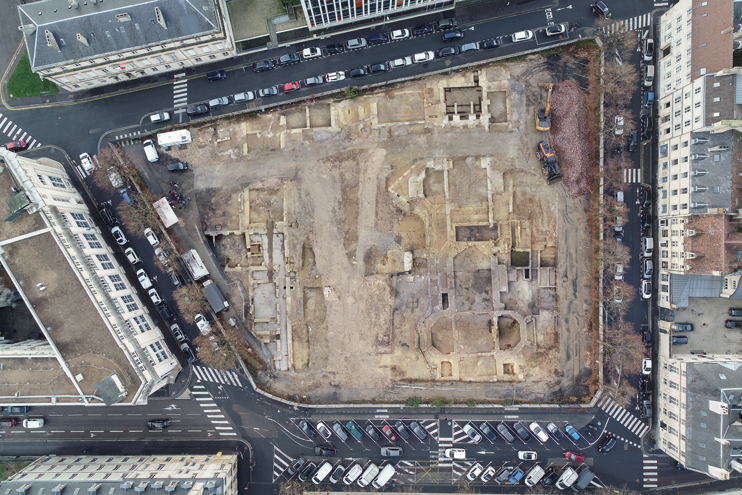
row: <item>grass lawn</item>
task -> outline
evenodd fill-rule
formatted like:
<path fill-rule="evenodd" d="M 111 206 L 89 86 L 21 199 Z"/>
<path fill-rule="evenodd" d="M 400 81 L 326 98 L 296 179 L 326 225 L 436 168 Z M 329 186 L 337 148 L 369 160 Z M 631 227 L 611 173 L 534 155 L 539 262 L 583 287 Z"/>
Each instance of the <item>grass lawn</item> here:
<path fill-rule="evenodd" d="M 11 98 L 20 98 L 38 96 L 45 94 L 55 95 L 59 93 L 58 87 L 52 82 L 48 80 L 42 81 L 38 74 L 32 72 L 30 66 L 28 55 L 24 53 L 11 76 L 7 85 L 7 92 Z"/>
<path fill-rule="evenodd" d="M 18 472 L 31 463 L 29 462 L 14 462 L 0 462 L 0 481 L 4 481 L 10 476 Z"/>

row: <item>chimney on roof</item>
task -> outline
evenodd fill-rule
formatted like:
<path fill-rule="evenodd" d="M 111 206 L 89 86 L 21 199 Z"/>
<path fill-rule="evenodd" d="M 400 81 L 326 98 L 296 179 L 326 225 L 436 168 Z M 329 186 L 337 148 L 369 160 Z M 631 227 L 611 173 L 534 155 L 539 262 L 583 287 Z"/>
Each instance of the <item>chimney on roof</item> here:
<path fill-rule="evenodd" d="M 59 52 L 61 51 L 58 45 L 54 36 L 51 32 L 50 30 L 45 30 L 46 42 L 47 46 Z"/>
<path fill-rule="evenodd" d="M 86 46 L 89 46 L 88 40 L 84 36 L 79 33 L 77 33 L 76 36 L 77 40 Z"/>
<path fill-rule="evenodd" d="M 18 27 L 19 31 L 23 32 L 24 35 L 29 36 L 33 34 L 35 32 L 36 28 L 34 24 L 26 24 Z"/>
<path fill-rule="evenodd" d="M 69 5 L 68 8 L 72 8 L 77 9 L 79 6 L 77 0 L 68 0 Z"/>
<path fill-rule="evenodd" d="M 156 22 L 161 25 L 164 29 L 168 29 L 167 26 L 166 22 L 159 7 L 155 7 L 155 10 Z"/>

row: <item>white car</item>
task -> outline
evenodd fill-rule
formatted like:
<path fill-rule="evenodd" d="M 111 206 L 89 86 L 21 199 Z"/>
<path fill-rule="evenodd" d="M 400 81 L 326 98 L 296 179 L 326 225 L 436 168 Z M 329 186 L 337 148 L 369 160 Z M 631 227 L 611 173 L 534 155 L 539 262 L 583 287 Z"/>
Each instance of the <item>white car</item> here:
<path fill-rule="evenodd" d="M 186 341 L 186 338 L 183 333 L 181 329 L 177 323 L 171 325 L 170 329 L 174 336 L 178 342 L 182 342 Z"/>
<path fill-rule="evenodd" d="M 407 29 L 399 29 L 401 30 L 396 30 L 392 31 L 391 36 L 391 40 L 400 40 L 405 39 L 410 37 L 410 31 Z"/>
<path fill-rule="evenodd" d="M 151 228 L 148 228 L 144 230 L 144 235 L 152 247 L 156 247 L 160 242 L 157 236 Z"/>
<path fill-rule="evenodd" d="M 651 358 L 645 358 L 642 360 L 641 371 L 642 369 L 641 374 L 644 376 L 649 376 L 651 373 L 652 367 L 652 363 Z"/>
<path fill-rule="evenodd" d="M 512 34 L 511 38 L 513 42 L 518 42 L 525 41 L 533 39 L 533 32 L 530 30 L 523 30 L 525 31 L 520 31 L 513 34 Z"/>
<path fill-rule="evenodd" d="M 233 101 L 236 103 L 241 103 L 254 100 L 255 99 L 255 95 L 253 91 L 248 91 L 244 92 L 233 95 Z"/>
<path fill-rule="evenodd" d="M 615 129 L 614 131 L 615 135 L 622 135 L 624 131 L 623 126 L 624 128 L 624 118 L 621 116 L 615 116 Z"/>
<path fill-rule="evenodd" d="M 208 335 L 211 331 L 211 327 L 209 323 L 206 319 L 202 314 L 197 314 L 194 318 L 194 322 L 197 326 L 202 335 Z"/>
<path fill-rule="evenodd" d="M 616 271 L 614 277 L 615 280 L 623 280 L 623 264 L 621 263 L 617 263 L 616 266 Z"/>
<path fill-rule="evenodd" d="M 520 460 L 533 461 L 537 460 L 537 453 L 534 451 L 519 451 L 518 453 L 518 457 Z"/>
<path fill-rule="evenodd" d="M 31 418 L 27 419 L 23 419 L 23 427 L 26 428 L 32 429 L 37 428 L 42 428 L 44 425 L 44 418 Z"/>
<path fill-rule="evenodd" d="M 337 71 L 339 72 L 335 72 L 327 73 L 325 77 L 325 81 L 329 83 L 332 82 L 340 81 L 345 80 L 346 76 L 344 71 Z"/>
<path fill-rule="evenodd" d="M 120 227 L 116 226 L 111 229 L 111 232 L 114 238 L 119 245 L 125 245 L 128 241 Z"/>
<path fill-rule="evenodd" d="M 643 299 L 650 299 L 652 295 L 652 288 L 651 281 L 649 280 L 642 280 L 641 289 L 641 295 Z"/>
<path fill-rule="evenodd" d="M 157 289 L 151 288 L 148 292 L 148 294 L 154 304 L 157 305 L 163 302 L 160 296 L 156 290 Z"/>
<path fill-rule="evenodd" d="M 161 247 L 159 247 L 155 249 L 155 253 L 156 255 L 164 266 L 168 266 L 169 265 L 168 260 L 167 261 L 168 256 L 164 249 Z"/>
<path fill-rule="evenodd" d="M 537 422 L 533 422 L 528 426 L 534 434 L 540 441 L 545 443 L 549 440 L 549 436 L 547 434 L 540 426 Z"/>
<path fill-rule="evenodd" d="M 468 423 L 463 426 L 463 430 L 471 440 L 471 441 L 475 443 L 479 443 L 482 439 L 481 435 L 478 433 L 476 429 L 472 427 L 469 423 Z"/>
<path fill-rule="evenodd" d="M 95 166 L 90 157 L 88 153 L 82 153 L 80 156 L 80 161 L 83 168 L 87 173 L 91 173 L 94 170 Z"/>
<path fill-rule="evenodd" d="M 481 479 L 482 483 L 486 483 L 492 479 L 496 473 L 496 471 L 495 467 L 491 466 L 484 471 L 484 472 L 481 477 Z"/>
<path fill-rule="evenodd" d="M 158 123 L 162 122 L 169 121 L 171 117 L 169 112 L 160 112 L 162 113 L 157 113 L 150 116 L 150 119 L 151 123 Z"/>
<path fill-rule="evenodd" d="M 131 264 L 135 264 L 140 262 L 141 261 L 133 249 L 133 248 L 130 247 L 125 250 L 125 254 L 128 260 Z"/>
<path fill-rule="evenodd" d="M 136 274 L 139 282 L 143 289 L 148 289 L 152 287 L 152 283 L 151 280 L 147 274 L 143 269 L 141 269 L 136 272 Z"/>
<path fill-rule="evenodd" d="M 395 59 L 389 62 L 389 64 L 392 69 L 397 68 L 408 66 L 413 64 L 412 57 L 407 57 Z"/>
<path fill-rule="evenodd" d="M 471 467 L 467 473 L 467 478 L 470 482 L 474 480 L 482 473 L 483 469 L 483 468 L 480 463 L 476 463 Z"/>
<path fill-rule="evenodd" d="M 313 47 L 309 47 L 311 48 L 305 48 L 302 52 L 302 58 L 305 60 L 314 59 L 312 58 L 320 57 L 322 54 L 322 50 L 319 48 Z"/>
<path fill-rule="evenodd" d="M 414 54 L 413 57 L 413 63 L 421 63 L 430 61 L 434 60 L 435 56 L 434 52 L 432 51 L 425 51 L 427 52 L 422 52 Z"/>

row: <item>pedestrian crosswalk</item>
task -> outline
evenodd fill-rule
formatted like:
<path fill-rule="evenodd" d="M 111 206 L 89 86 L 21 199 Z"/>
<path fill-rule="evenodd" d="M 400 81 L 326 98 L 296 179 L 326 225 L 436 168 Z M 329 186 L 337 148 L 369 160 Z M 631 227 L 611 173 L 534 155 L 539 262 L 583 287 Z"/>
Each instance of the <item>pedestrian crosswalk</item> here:
<path fill-rule="evenodd" d="M 7 117 L 0 113 L 0 132 L 9 137 L 9 141 L 21 140 L 26 142 L 28 148 L 32 148 L 40 146 L 42 145 L 28 133 L 23 131 L 21 127 L 14 123 Z"/>
<path fill-rule="evenodd" d="M 274 445 L 273 454 L 273 463 L 272 482 L 275 483 L 278 478 L 282 475 L 291 464 L 294 459 L 279 449 Z"/>
<path fill-rule="evenodd" d="M 643 488 L 655 488 L 658 486 L 657 481 L 658 477 L 657 468 L 657 460 L 648 458 L 650 457 L 644 455 L 643 460 Z"/>
<path fill-rule="evenodd" d="M 641 172 L 641 168 L 634 168 L 630 169 L 623 169 L 623 183 L 638 183 L 642 182 Z"/>
<path fill-rule="evenodd" d="M 125 133 L 114 136 L 114 141 L 119 142 L 123 146 L 130 145 L 134 143 L 134 142 L 138 142 L 137 136 L 141 135 L 141 131 L 135 131 L 133 132 Z"/>
<path fill-rule="evenodd" d="M 453 447 L 453 437 L 449 438 L 440 437 L 438 445 L 440 449 L 436 452 L 431 449 L 431 461 L 438 461 L 440 466 L 453 466 L 453 460 L 449 458 L 445 457 L 445 450 Z"/>
<path fill-rule="evenodd" d="M 198 404 L 203 408 L 203 412 L 207 415 L 207 419 L 214 425 L 215 432 L 222 436 L 238 436 L 220 408 L 215 403 L 213 398 L 203 385 L 193 385 L 191 392 Z"/>
<path fill-rule="evenodd" d="M 649 427 L 645 423 L 622 407 L 617 404 L 609 397 L 605 397 L 599 402 L 598 406 L 615 419 L 632 433 L 641 438 L 649 431 Z"/>
<path fill-rule="evenodd" d="M 612 33 L 618 32 L 623 29 L 628 30 L 638 30 L 650 26 L 652 21 L 651 17 L 651 13 L 641 15 L 637 16 L 621 21 L 616 22 L 607 28 Z"/>
<path fill-rule="evenodd" d="M 174 97 L 173 105 L 176 109 L 180 107 L 184 107 L 187 106 L 187 87 L 188 79 L 180 79 L 176 76 L 174 80 L 173 91 L 173 99 Z"/>
<path fill-rule="evenodd" d="M 224 371 L 201 366 L 193 366 L 193 369 L 198 381 L 207 381 L 217 383 L 242 387 L 242 384 L 239 378 L 239 375 L 233 371 Z"/>

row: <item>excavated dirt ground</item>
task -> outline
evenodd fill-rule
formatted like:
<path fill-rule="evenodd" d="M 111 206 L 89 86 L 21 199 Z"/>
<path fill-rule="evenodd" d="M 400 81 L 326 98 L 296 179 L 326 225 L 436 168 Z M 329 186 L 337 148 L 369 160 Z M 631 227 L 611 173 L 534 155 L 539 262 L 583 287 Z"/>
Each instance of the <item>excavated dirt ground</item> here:
<path fill-rule="evenodd" d="M 570 198 L 561 182 L 548 186 L 535 155 L 536 143 L 549 135 L 535 130 L 535 113 L 545 103 L 546 91 L 538 85 L 576 76 L 584 65 L 577 57 L 548 57 L 482 67 L 478 71 L 431 77 L 348 100 L 310 103 L 256 117 L 193 128 L 194 143 L 175 157 L 189 162 L 203 232 L 220 228 L 217 254 L 232 277 L 243 282 L 253 305 L 277 297 L 286 305 L 275 304 L 254 327 L 261 337 L 276 358 L 276 370 L 259 378 L 277 393 L 308 396 L 314 400 L 397 400 L 412 396 L 493 399 L 512 397 L 515 383 L 519 400 L 548 400 L 584 391 L 591 364 L 588 330 L 590 304 L 590 250 L 585 197 Z M 279 233 L 260 247 L 260 234 Z"/>

